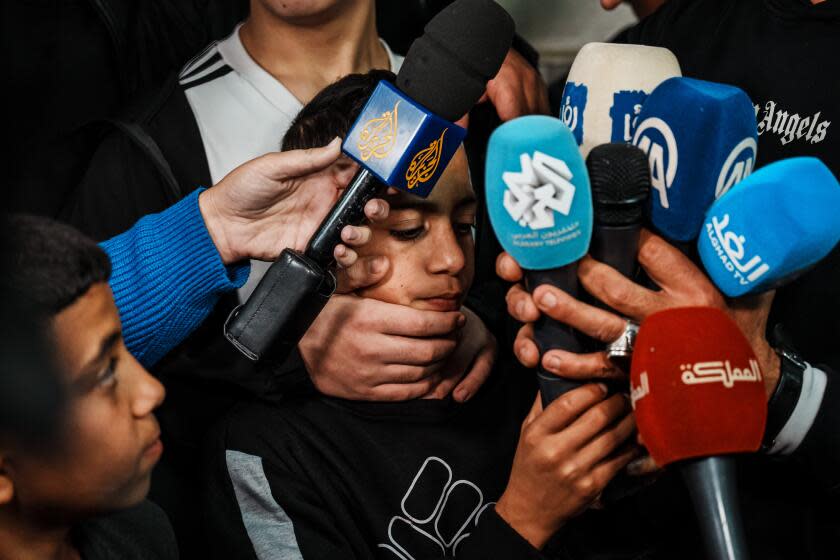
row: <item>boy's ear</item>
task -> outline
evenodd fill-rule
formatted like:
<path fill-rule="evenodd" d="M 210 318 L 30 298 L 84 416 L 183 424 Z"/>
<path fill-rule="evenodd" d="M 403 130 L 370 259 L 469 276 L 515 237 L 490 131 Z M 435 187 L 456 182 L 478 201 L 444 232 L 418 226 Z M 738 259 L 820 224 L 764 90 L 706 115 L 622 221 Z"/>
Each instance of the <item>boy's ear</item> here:
<path fill-rule="evenodd" d="M 9 472 L 7 456 L 0 454 L 0 507 L 11 502 L 14 495 L 14 485 Z"/>

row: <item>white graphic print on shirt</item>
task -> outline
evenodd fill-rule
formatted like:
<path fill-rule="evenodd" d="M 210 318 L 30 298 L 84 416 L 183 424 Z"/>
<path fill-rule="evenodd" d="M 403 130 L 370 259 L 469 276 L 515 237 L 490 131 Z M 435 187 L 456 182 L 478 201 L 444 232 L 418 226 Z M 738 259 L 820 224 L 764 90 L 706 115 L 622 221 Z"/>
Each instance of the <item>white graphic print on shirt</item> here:
<path fill-rule="evenodd" d="M 470 530 L 475 526 L 484 510 L 496 502 L 484 503 L 483 493 L 474 483 L 462 479 L 453 481 L 453 469 L 443 460 L 432 455 L 424 461 L 401 501 L 401 512 L 391 518 L 387 529 L 389 542 L 377 544 L 379 548 L 390 551 L 395 560 L 415 560 L 431 557 L 456 557 L 458 545 L 471 534 Z"/>
<path fill-rule="evenodd" d="M 759 104 L 753 104 L 757 121 L 757 126 L 759 137 L 768 131 L 780 136 L 781 145 L 786 145 L 795 139 L 799 140 L 804 137 L 805 141 L 815 145 L 825 139 L 831 122 L 826 120 L 820 121 L 821 111 L 811 116 L 801 116 L 796 113 L 791 113 L 779 107 L 775 101 L 769 100 L 763 107 Z"/>

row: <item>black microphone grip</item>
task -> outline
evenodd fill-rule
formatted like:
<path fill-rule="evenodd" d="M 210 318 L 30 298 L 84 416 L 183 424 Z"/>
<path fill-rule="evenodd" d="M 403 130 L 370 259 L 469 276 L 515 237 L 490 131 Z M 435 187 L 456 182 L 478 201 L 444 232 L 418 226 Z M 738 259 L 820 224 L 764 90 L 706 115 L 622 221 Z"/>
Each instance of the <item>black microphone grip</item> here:
<path fill-rule="evenodd" d="M 710 457 L 683 462 L 681 466 L 681 471 L 693 503 L 703 539 L 706 544 L 708 557 L 715 560 L 747 560 L 749 556 L 739 505 L 736 478 L 737 477 L 735 457 Z"/>
<path fill-rule="evenodd" d="M 542 314 L 534 326 L 534 335 L 541 359 L 545 352 L 551 349 L 561 349 L 571 352 L 579 353 L 583 350 L 579 337 L 574 329 L 567 325 L 558 322 Z M 550 270 L 527 270 L 525 276 L 525 285 L 529 292 L 533 292 L 536 287 L 543 284 L 549 284 L 562 290 L 573 297 L 578 298 L 579 292 L 579 284 L 577 276 L 577 261 L 564 267 Z M 582 385 L 582 382 L 566 379 L 545 370 L 540 362 L 537 368 L 537 375 L 542 401 L 544 408 L 559 396 Z"/>
<path fill-rule="evenodd" d="M 641 228 L 641 224 L 633 224 L 616 226 L 600 225 L 596 224 L 593 229 L 589 253 L 591 257 L 612 267 L 629 279 L 634 279 L 637 263 L 637 255 Z"/>
<path fill-rule="evenodd" d="M 387 186 L 376 178 L 371 172 L 361 167 L 343 192 L 341 197 L 321 223 L 318 229 L 313 235 L 308 244 L 304 253 L 308 258 L 326 270 L 331 269 L 335 263 L 333 254 L 336 246 L 341 243 L 341 230 L 348 225 L 360 225 L 365 219 L 364 208 L 368 201 L 385 193 Z"/>

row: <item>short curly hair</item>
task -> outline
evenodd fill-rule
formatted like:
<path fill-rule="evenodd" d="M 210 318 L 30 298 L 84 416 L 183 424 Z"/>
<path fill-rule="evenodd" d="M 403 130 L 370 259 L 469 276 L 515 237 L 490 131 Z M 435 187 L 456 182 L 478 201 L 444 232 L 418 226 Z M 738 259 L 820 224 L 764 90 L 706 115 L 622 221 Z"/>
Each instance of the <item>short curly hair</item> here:
<path fill-rule="evenodd" d="M 378 83 L 382 80 L 394 83 L 396 78 L 394 73 L 384 70 L 372 70 L 364 74 L 351 74 L 344 77 L 323 89 L 308 103 L 304 106 L 291 124 L 282 141 L 282 150 L 307 149 L 326 145 L 336 137 L 344 138 Z"/>

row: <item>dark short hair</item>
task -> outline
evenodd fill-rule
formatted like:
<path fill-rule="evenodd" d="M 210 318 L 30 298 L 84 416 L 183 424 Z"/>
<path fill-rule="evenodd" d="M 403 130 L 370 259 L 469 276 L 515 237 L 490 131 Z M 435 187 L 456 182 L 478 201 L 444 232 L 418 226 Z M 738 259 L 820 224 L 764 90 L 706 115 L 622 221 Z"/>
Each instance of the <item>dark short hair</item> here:
<path fill-rule="evenodd" d="M 108 281 L 111 270 L 110 260 L 105 252 L 93 241 L 72 227 L 44 217 L 21 214 L 14 214 L 3 217 L 7 237 L 4 252 L 9 266 L 0 280 L 3 284 L 4 291 L 32 308 L 41 319 L 50 318 L 69 306 L 85 293 L 94 284 Z"/>
<path fill-rule="evenodd" d="M 337 136 L 344 138 L 379 81 L 383 80 L 394 83 L 396 78 L 394 73 L 384 70 L 372 70 L 364 74 L 349 74 L 323 89 L 308 103 L 301 110 L 291 124 L 282 141 L 282 150 L 304 149 L 325 146 Z"/>

